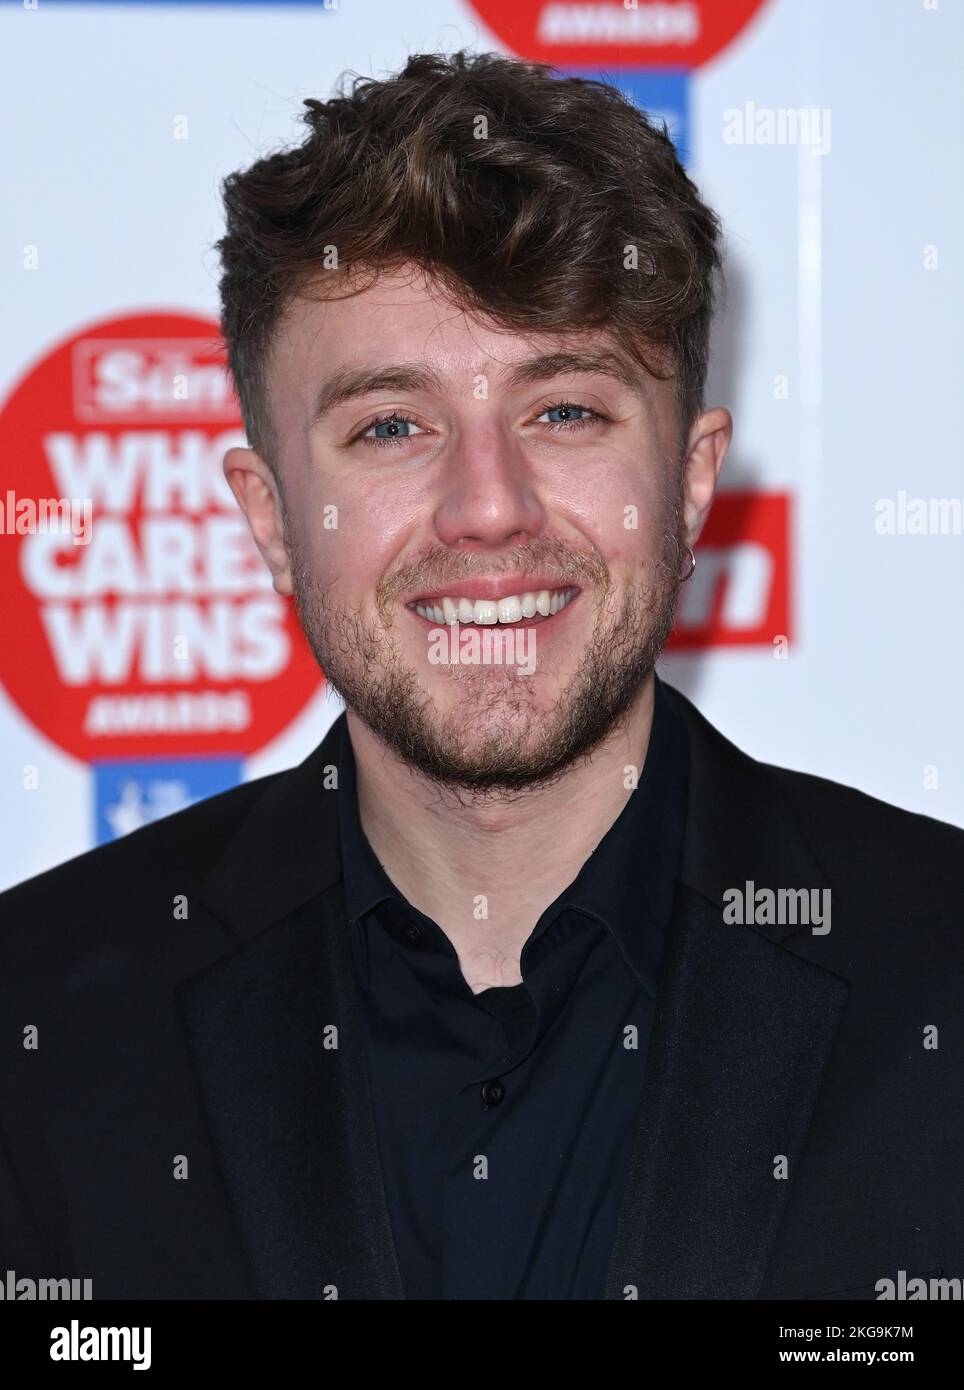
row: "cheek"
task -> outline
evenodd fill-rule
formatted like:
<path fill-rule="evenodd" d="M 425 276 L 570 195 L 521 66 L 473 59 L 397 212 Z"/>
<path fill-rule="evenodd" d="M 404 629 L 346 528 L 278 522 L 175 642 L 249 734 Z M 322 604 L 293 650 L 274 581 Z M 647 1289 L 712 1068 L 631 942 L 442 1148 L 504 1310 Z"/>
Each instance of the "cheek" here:
<path fill-rule="evenodd" d="M 377 586 L 396 561 L 404 545 L 405 533 L 400 527 L 398 508 L 392 509 L 383 502 L 368 499 L 342 499 L 339 503 L 316 504 L 315 515 L 319 518 L 313 529 L 311 549 L 315 571 L 323 581 L 344 597 L 365 605 L 372 599 Z"/>
<path fill-rule="evenodd" d="M 328 589 L 332 584 L 340 566 L 340 552 L 348 550 L 340 520 L 339 508 L 317 489 L 305 487 L 297 488 L 288 487 L 286 491 L 287 533 L 293 562 L 300 570 L 305 571 L 313 587 Z"/>
<path fill-rule="evenodd" d="M 595 474 L 591 485 L 570 501 L 570 514 L 576 518 L 578 527 L 594 544 L 613 571 L 623 568 L 633 568 L 661 549 L 666 528 L 669 523 L 665 496 L 651 474 L 647 475 L 639 465 L 629 469 L 616 460 L 610 469 Z"/>

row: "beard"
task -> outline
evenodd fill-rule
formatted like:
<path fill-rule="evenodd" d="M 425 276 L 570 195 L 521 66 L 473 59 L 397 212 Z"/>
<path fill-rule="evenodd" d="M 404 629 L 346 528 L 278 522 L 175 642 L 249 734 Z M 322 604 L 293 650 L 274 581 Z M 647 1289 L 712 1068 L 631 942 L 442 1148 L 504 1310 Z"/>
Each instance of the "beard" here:
<path fill-rule="evenodd" d="M 549 786 L 623 727 L 637 695 L 651 675 L 672 626 L 679 590 L 684 531 L 681 486 L 678 495 L 668 501 L 658 552 L 619 599 L 602 557 L 575 553 L 548 539 L 517 547 L 500 557 L 505 573 L 530 571 L 556 576 L 558 585 L 579 584 L 581 601 L 596 599 L 594 632 L 577 669 L 548 709 L 538 704 L 537 675 L 525 675 L 506 667 L 431 667 L 452 677 L 459 695 L 455 711 L 443 716 L 419 671 L 401 653 L 395 635 L 400 593 L 444 592 L 446 583 L 497 570 L 476 554 L 444 552 L 389 578 L 376 588 L 377 622 L 349 608 L 333 608 L 326 587 L 317 581 L 286 525 L 295 601 L 300 622 L 319 666 L 344 703 L 399 759 L 464 802 L 509 801 L 522 792 Z"/>

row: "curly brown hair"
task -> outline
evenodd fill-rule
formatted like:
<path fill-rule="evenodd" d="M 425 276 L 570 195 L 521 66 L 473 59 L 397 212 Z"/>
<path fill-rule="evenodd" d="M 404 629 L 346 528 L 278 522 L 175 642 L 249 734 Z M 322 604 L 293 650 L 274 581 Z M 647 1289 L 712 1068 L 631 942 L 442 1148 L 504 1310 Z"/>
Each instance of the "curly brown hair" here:
<path fill-rule="evenodd" d="M 277 447 L 266 387 L 270 352 L 286 306 L 295 295 L 332 298 L 336 287 L 355 294 L 381 272 L 412 261 L 434 275 L 456 302 L 510 330 L 559 332 L 606 327 L 646 372 L 673 378 L 682 430 L 702 408 L 712 316 L 722 261 L 720 223 L 680 164 L 669 134 L 608 83 L 558 74 L 554 68 L 493 53 L 413 55 L 400 73 L 384 81 L 358 77 L 331 100 L 306 99 L 302 118 L 310 132 L 299 146 L 267 156 L 222 181 L 227 233 L 220 239 L 222 332 L 250 446 L 273 465 Z"/>

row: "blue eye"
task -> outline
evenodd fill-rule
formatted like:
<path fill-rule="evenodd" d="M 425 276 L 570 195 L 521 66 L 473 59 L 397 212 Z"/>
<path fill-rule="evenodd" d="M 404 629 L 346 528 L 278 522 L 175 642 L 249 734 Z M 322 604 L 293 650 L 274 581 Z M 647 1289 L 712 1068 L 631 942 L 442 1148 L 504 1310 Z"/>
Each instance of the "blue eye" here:
<path fill-rule="evenodd" d="M 578 430 L 604 418 L 599 412 L 573 402 L 564 401 L 546 408 L 537 419 L 541 421 L 544 415 L 562 417 L 544 422 L 551 428 L 564 431 Z"/>
<path fill-rule="evenodd" d="M 399 439 L 411 437 L 411 427 L 421 430 L 416 420 L 393 414 L 373 422 L 364 432 L 362 437 L 379 442 L 391 443 Z"/>
<path fill-rule="evenodd" d="M 392 448 L 420 434 L 429 433 L 415 419 L 394 411 L 370 422 L 355 439 L 370 447 L 383 448 Z M 546 428 L 557 433 L 572 433 L 608 419 L 602 413 L 574 402 L 562 401 L 545 408 L 535 420 L 541 422 L 543 416 L 556 416 L 544 422 Z"/>

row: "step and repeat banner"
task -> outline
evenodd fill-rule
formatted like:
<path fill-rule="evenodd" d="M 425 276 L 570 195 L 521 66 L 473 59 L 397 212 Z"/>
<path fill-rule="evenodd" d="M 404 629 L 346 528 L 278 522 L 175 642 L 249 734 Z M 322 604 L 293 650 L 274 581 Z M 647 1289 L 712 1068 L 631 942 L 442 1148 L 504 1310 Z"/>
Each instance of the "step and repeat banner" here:
<path fill-rule="evenodd" d="M 17 0 L 0 8 L 8 192 L 2 277 L 6 307 L 0 354 L 0 888 L 229 786 L 301 761 L 342 708 L 310 656 L 289 602 L 275 594 L 220 469 L 226 448 L 245 441 L 216 321 L 221 178 L 300 136 L 301 100 L 327 96 L 344 71 L 387 75 L 415 50 L 496 49 L 611 82 L 668 125 L 682 159 L 725 224 L 728 285 L 716 328 L 707 404 L 731 408 L 736 429 L 722 484 L 661 670 L 728 736 L 759 758 L 835 778 L 916 811 L 964 825 L 964 475 L 954 428 L 963 347 L 961 6 L 948 0 L 623 0 L 401 0 L 78 2 Z"/>

